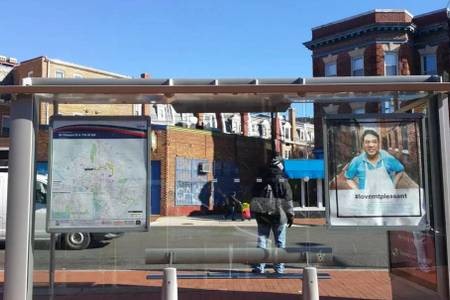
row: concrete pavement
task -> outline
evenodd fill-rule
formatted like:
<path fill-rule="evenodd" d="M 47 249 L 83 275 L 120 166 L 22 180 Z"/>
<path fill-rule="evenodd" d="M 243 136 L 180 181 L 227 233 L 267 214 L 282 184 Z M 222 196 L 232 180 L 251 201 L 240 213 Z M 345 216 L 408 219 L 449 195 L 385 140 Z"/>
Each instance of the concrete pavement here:
<path fill-rule="evenodd" d="M 150 222 L 150 226 L 158 227 L 177 226 L 216 226 L 221 227 L 228 226 L 251 227 L 256 227 L 257 225 L 255 219 L 246 220 L 242 221 L 239 217 L 234 222 L 230 219 L 224 219 L 222 215 L 200 215 L 196 216 L 153 216 Z M 316 226 L 325 225 L 325 220 L 320 218 L 296 218 L 294 221 L 294 226 Z"/>

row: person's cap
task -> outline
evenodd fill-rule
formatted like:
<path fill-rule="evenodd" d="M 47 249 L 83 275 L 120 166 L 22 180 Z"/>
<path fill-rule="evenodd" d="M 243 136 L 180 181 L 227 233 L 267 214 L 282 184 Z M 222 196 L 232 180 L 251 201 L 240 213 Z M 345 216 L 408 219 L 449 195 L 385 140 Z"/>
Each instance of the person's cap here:
<path fill-rule="evenodd" d="M 284 168 L 283 164 L 282 163 L 282 158 L 280 157 L 276 157 L 272 159 L 271 164 L 272 167 L 276 167 L 280 169 L 281 170 L 285 169 Z"/>

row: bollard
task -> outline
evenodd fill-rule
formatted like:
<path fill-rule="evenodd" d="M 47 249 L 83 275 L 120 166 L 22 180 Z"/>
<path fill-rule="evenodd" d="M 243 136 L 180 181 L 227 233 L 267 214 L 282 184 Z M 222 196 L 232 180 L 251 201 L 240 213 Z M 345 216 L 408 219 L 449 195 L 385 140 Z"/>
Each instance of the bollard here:
<path fill-rule="evenodd" d="M 169 267 L 165 268 L 164 267 L 161 297 L 162 300 L 178 300 L 178 294 L 177 279 L 176 268 Z"/>
<path fill-rule="evenodd" d="M 318 280 L 317 273 L 317 269 L 314 267 L 304 267 L 303 272 L 302 290 L 303 300 L 319 300 Z"/>

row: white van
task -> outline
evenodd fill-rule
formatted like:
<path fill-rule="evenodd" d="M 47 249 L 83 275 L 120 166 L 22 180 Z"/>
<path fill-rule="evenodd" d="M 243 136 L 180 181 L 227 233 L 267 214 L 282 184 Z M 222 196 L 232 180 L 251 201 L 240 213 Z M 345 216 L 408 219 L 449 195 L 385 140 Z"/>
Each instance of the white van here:
<path fill-rule="evenodd" d="M 47 198 L 47 176 L 38 174 L 36 180 L 35 188 L 36 192 L 35 199 L 35 240 L 49 240 L 50 235 L 46 230 Z M 79 250 L 87 248 L 94 242 L 111 239 L 120 236 L 120 233 L 99 233 L 77 232 L 70 233 L 66 233 L 58 234 L 58 245 L 66 249 L 73 250 Z M 6 220 L 7 198 L 8 176 L 8 172 L 0 172 L 0 241 L 5 241 L 6 235 Z"/>

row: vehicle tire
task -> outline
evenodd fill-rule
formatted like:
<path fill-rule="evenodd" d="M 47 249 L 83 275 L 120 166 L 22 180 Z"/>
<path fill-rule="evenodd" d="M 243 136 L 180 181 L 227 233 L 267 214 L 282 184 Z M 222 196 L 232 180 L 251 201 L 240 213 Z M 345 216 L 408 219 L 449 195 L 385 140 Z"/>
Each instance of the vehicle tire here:
<path fill-rule="evenodd" d="M 68 233 L 64 234 L 64 239 L 63 237 L 65 248 L 65 249 L 70 250 L 80 250 L 85 249 L 90 245 L 91 241 L 91 236 L 89 233 L 77 232 L 71 232 L 73 233 Z"/>

